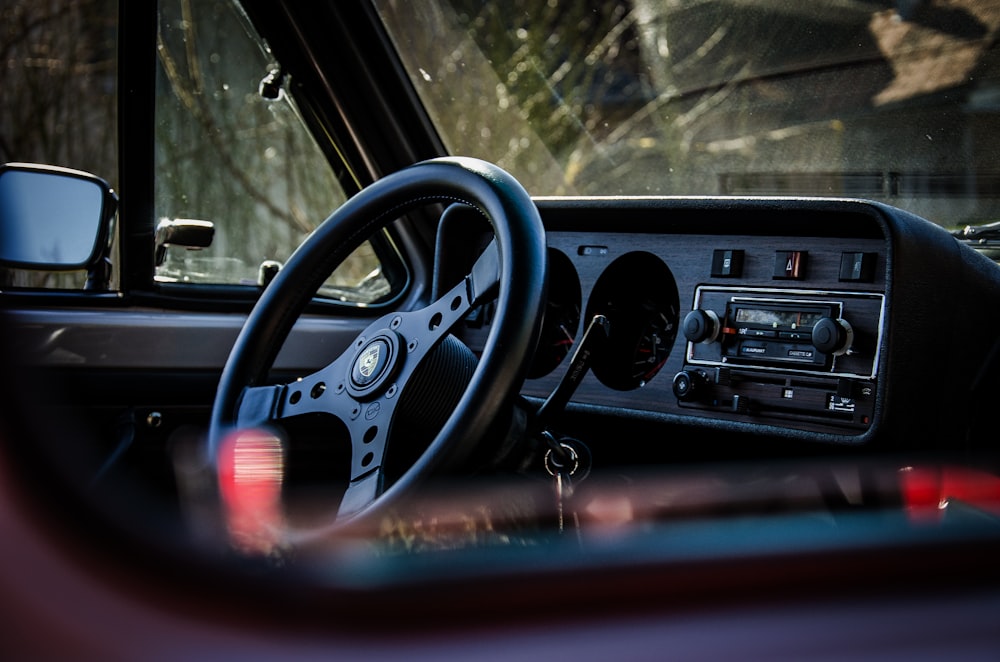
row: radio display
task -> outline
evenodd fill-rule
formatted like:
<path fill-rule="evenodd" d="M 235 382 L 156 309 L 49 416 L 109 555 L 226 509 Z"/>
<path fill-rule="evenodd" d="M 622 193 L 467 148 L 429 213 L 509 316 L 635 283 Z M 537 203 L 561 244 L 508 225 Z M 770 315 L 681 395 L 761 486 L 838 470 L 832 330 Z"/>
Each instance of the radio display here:
<path fill-rule="evenodd" d="M 741 308 L 737 309 L 735 319 L 736 323 L 742 323 L 774 327 L 787 327 L 792 328 L 811 327 L 825 315 L 817 311 L 808 312 L 804 311 L 782 310 L 759 308 Z"/>

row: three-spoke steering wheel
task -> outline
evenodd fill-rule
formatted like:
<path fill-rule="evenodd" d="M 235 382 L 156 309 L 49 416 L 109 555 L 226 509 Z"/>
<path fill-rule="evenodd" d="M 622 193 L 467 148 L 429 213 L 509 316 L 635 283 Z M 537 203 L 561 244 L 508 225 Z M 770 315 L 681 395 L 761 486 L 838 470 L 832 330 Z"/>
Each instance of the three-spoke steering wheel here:
<path fill-rule="evenodd" d="M 224 436 L 234 429 L 262 427 L 301 414 L 324 412 L 338 417 L 348 429 L 351 446 L 350 481 L 338 511 L 337 520 L 355 517 L 393 500 L 481 439 L 501 412 L 501 407 L 520 387 L 539 334 L 545 301 L 547 268 L 544 231 L 536 207 L 520 184 L 501 168 L 482 161 L 465 158 L 442 158 L 419 163 L 379 180 L 347 201 L 309 236 L 265 290 L 239 334 L 222 373 L 211 416 L 209 451 L 214 466 Z M 495 238 L 463 281 L 422 309 L 392 312 L 373 320 L 341 356 L 322 369 L 290 384 L 266 385 L 267 375 L 281 346 L 318 287 L 347 255 L 372 233 L 420 205 L 455 202 L 477 208 L 491 223 Z M 481 357 L 459 402 L 426 450 L 391 486 L 385 486 L 385 450 L 402 397 L 421 365 L 472 309 L 496 297 L 496 310 Z"/>

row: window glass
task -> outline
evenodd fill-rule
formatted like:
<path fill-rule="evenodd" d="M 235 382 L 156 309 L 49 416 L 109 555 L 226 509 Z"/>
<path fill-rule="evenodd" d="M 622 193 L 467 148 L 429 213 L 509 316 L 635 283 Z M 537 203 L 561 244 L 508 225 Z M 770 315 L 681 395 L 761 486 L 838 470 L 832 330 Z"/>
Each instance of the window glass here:
<path fill-rule="evenodd" d="M 118 161 L 117 150 L 117 25 L 118 5 L 115 0 L 3 0 L 0 4 L 0 62 L 3 66 L 4 98 L 0 106 L 0 163 L 24 162 L 54 165 L 93 172 L 117 188 Z M 85 286 L 86 273 L 82 271 L 59 272 L 0 268 L 0 287 L 79 289 Z"/>
<path fill-rule="evenodd" d="M 578 3 L 526 0 L 484 4 L 475 0 L 374 0 L 418 92 L 449 150 L 494 161 L 511 171 L 535 195 L 748 195 L 851 196 L 885 201 L 954 227 L 1000 219 L 1000 76 L 997 43 L 1000 36 L 1000 3 L 996 0 L 954 0 L 946 2 L 751 0 L 740 1 L 600 0 Z"/>
<path fill-rule="evenodd" d="M 166 282 L 255 285 L 270 266 L 283 263 L 308 234 L 346 199 L 330 165 L 305 126 L 289 91 L 288 79 L 236 4 L 223 0 L 163 0 L 159 12 L 156 124 L 155 213 L 158 223 L 184 226 L 183 238 L 158 251 L 156 280 Z M 320 293 L 343 300 L 366 303 L 385 297 L 391 291 L 371 244 L 366 242 L 329 278 Z M 184 247 L 208 242 L 204 221 L 215 227 L 208 248 Z"/>

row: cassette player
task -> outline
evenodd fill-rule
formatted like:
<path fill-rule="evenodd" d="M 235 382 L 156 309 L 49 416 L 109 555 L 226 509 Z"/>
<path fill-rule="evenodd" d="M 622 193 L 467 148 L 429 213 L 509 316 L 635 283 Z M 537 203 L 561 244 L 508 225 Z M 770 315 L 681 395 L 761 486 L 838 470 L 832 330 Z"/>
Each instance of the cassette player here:
<path fill-rule="evenodd" d="M 787 370 L 829 373 L 870 379 L 875 375 L 885 296 L 875 293 L 840 292 L 771 289 L 742 289 L 718 287 L 699 287 L 693 309 L 684 319 L 681 330 L 689 341 L 687 361 L 692 364 L 758 367 L 767 370 Z"/>
<path fill-rule="evenodd" d="M 724 323 L 720 329 L 723 356 L 736 363 L 757 363 L 762 362 L 827 368 L 834 352 L 826 353 L 816 348 L 812 340 L 813 328 L 824 319 L 841 320 L 842 305 L 838 303 L 784 302 L 766 299 L 735 297 L 727 303 Z M 845 321 L 840 324 L 847 336 L 847 330 L 853 331 Z"/>

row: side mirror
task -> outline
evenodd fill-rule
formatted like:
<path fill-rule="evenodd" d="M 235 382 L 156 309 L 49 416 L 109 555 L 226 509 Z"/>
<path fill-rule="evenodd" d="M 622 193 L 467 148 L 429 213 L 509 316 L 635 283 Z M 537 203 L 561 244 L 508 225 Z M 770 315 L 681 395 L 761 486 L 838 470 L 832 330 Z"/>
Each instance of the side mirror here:
<path fill-rule="evenodd" d="M 107 260 L 109 227 L 117 209 L 117 198 L 107 182 L 89 173 L 56 167 L 17 163 L 0 166 L 0 266 L 54 271 L 89 270 L 88 280 L 106 281 Z"/>

